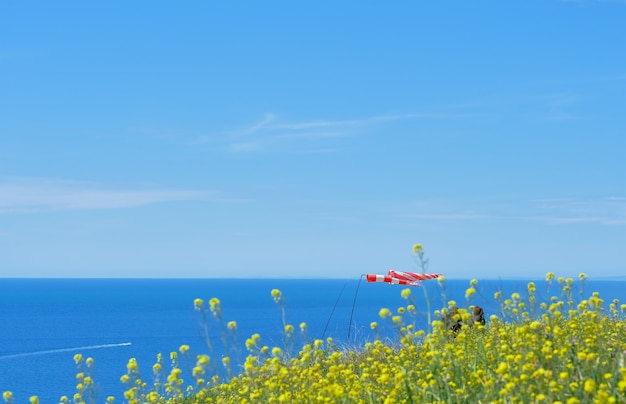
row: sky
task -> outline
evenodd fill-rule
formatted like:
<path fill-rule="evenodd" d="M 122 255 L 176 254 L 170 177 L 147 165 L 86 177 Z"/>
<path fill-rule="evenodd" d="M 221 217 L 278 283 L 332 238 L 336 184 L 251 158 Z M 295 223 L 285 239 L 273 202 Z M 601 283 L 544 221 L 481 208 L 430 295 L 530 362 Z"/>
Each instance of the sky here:
<path fill-rule="evenodd" d="M 566 277 L 585 272 L 590 279 L 623 278 L 626 273 L 626 51 L 626 1 L 560 0 L 494 1 L 270 1 L 259 2 L 159 1 L 53 2 L 0 2 L 0 277 L 299 278 L 357 278 L 366 273 L 385 273 L 390 269 L 442 273 L 448 278 L 542 278 L 548 271 Z M 421 243 L 430 265 L 422 270 L 416 262 L 411 246 Z"/>

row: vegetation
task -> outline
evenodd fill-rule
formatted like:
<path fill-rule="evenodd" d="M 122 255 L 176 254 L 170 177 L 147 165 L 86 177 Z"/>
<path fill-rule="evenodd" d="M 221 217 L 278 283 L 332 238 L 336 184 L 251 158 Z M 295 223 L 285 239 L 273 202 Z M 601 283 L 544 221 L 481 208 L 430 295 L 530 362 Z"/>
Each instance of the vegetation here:
<path fill-rule="evenodd" d="M 332 339 L 308 341 L 293 353 L 296 339 L 306 338 L 306 323 L 300 324 L 298 332 L 292 325 L 285 323 L 282 293 L 275 289 L 271 294 L 283 314 L 284 346 L 271 348 L 261 344 L 261 336 L 256 334 L 247 339 L 244 350 L 237 347 L 236 339 L 237 323 L 222 321 L 220 300 L 213 298 L 206 303 L 200 299 L 194 300 L 194 306 L 203 317 L 209 351 L 209 322 L 221 324 L 222 343 L 233 356 L 241 356 L 241 367 L 234 367 L 235 359 L 224 355 L 217 364 L 209 354 L 191 358 L 186 344 L 166 358 L 159 355 L 149 377 L 140 374 L 136 360 L 130 359 L 121 381 L 128 386 L 123 398 L 106 398 L 108 402 L 149 403 L 466 403 L 626 403 L 626 305 L 614 300 L 608 306 L 596 292 L 587 300 L 575 301 L 572 291 L 574 280 L 559 278 L 548 272 L 545 285 L 558 284 L 557 295 L 537 305 L 536 285 L 530 282 L 524 296 L 514 292 L 508 299 L 498 292 L 493 296 L 500 304 L 500 313 L 489 318 L 486 325 L 468 323 L 472 309 L 471 300 L 479 291 L 478 281 L 472 280 L 466 292 L 469 307 L 454 309 L 458 303 L 450 301 L 445 307 L 435 311 L 428 332 L 417 328 L 417 315 L 410 288 L 399 291 L 408 304 L 395 310 L 380 309 L 378 321 L 371 324 L 373 331 L 385 326 L 395 328 L 397 338 L 390 340 L 376 339 L 359 347 L 337 346 Z M 82 403 L 103 402 L 102 398 L 94 396 L 94 381 L 90 378 L 93 360 L 75 355 L 78 368 L 76 393 L 71 397 L 61 397 L 61 403 Z M 454 333 L 446 326 L 452 313 L 464 324 Z M 12 392 L 3 392 L 4 401 L 13 403 Z M 578 281 L 583 289 L 586 277 L 581 273 Z M 183 382 L 183 374 L 189 374 L 191 381 Z M 31 397 L 31 403 L 38 403 L 37 397 Z M 443 287 L 446 281 L 442 277 L 439 284 Z"/>

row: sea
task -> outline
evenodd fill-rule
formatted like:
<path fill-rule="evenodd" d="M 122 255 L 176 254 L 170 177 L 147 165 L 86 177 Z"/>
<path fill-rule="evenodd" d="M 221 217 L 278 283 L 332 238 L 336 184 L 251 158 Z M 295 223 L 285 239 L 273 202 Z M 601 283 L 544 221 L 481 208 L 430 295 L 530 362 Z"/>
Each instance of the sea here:
<path fill-rule="evenodd" d="M 182 345 L 188 345 L 187 357 L 194 363 L 197 355 L 209 355 L 213 364 L 219 364 L 224 355 L 233 358 L 235 369 L 247 355 L 245 340 L 258 333 L 261 337 L 260 345 L 298 350 L 302 345 L 315 339 L 332 339 L 332 343 L 343 349 L 358 349 L 375 338 L 394 339 L 399 334 L 392 322 L 379 316 L 380 310 L 386 307 L 394 313 L 400 308 L 414 303 L 419 314 L 416 327 L 427 328 L 427 312 L 433 313 L 453 300 L 459 307 L 482 306 L 487 317 L 499 313 L 500 306 L 493 294 L 500 291 L 505 298 L 514 292 L 526 297 L 528 282 L 535 282 L 538 302 L 562 295 L 557 279 L 548 285 L 543 279 L 478 280 L 475 294 L 468 300 L 465 292 L 470 286 L 470 279 L 429 280 L 416 287 L 367 282 L 362 277 L 353 279 L 28 279 L 0 278 L 0 392 L 12 391 L 15 403 L 28 403 L 31 396 L 36 395 L 42 404 L 58 403 L 62 395 L 71 398 L 76 391 L 78 367 L 74 361 L 74 354 L 93 359 L 92 373 L 97 402 L 106 402 L 107 396 L 114 396 L 118 403 L 125 402 L 123 392 L 127 387 L 119 379 L 126 372 L 129 359 L 136 358 L 143 380 L 150 384 L 153 379 L 152 367 L 161 353 L 167 368 L 171 352 L 178 352 Z M 626 280 L 586 279 L 583 283 L 576 277 L 572 285 L 572 297 L 578 301 L 587 298 L 596 290 L 607 306 L 614 298 L 626 303 Z M 200 298 L 207 304 L 213 298 L 219 299 L 221 318 L 215 318 L 209 311 L 205 321 L 201 312 L 194 309 L 194 300 Z M 294 336 L 286 341 L 284 325 L 294 325 Z M 282 301 L 277 304 L 272 295 L 273 288 L 281 291 Z M 408 288 L 411 292 L 407 300 L 400 292 Z M 370 329 L 371 322 L 379 323 L 377 330 Z M 187 382 L 192 379 L 188 372 L 182 374 Z M 299 327 L 306 323 L 305 333 Z"/>

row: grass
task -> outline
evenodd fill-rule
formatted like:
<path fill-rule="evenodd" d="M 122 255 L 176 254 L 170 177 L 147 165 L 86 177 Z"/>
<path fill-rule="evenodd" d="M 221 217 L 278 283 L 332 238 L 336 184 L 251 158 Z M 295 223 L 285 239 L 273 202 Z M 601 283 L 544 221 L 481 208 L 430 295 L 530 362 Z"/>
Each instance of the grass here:
<path fill-rule="evenodd" d="M 141 374 L 135 360 L 131 358 L 120 381 L 128 387 L 122 397 L 96 397 L 91 372 L 94 366 L 93 359 L 74 356 L 78 368 L 76 392 L 71 396 L 60 398 L 62 403 L 126 402 L 131 403 L 474 403 L 626 403 L 626 305 L 614 299 L 608 304 L 595 292 L 586 300 L 576 299 L 572 293 L 573 283 L 578 282 L 582 291 L 586 277 L 582 273 L 578 280 L 557 278 L 549 272 L 545 281 L 547 285 L 558 285 L 557 295 L 539 304 L 536 299 L 536 285 L 530 282 L 524 294 L 515 293 L 507 297 L 496 291 L 494 298 L 500 305 L 499 315 L 491 315 L 486 325 L 468 326 L 472 298 L 480 292 L 478 281 L 472 279 L 466 293 L 468 308 L 458 308 L 458 318 L 464 322 L 461 330 L 454 333 L 444 327 L 444 320 L 456 303 L 448 302 L 447 306 L 434 311 L 427 331 L 419 330 L 410 288 L 399 291 L 408 304 L 395 310 L 381 309 L 377 320 L 370 324 L 375 333 L 379 327 L 393 327 L 396 338 L 368 342 L 360 346 L 340 346 L 331 340 L 307 340 L 305 322 L 296 328 L 284 321 L 284 301 L 278 289 L 270 294 L 281 309 L 284 329 L 283 346 L 262 346 L 260 335 L 255 334 L 246 340 L 245 347 L 237 346 L 237 323 L 223 321 L 219 299 L 195 300 L 194 307 L 204 319 L 208 354 L 190 357 L 188 346 L 184 345 L 167 357 L 158 356 L 150 375 Z M 209 335 L 217 323 L 222 343 L 228 355 L 215 362 Z M 13 395 L 7 391 L 2 396 L 7 403 L 13 403 Z M 32 396 L 31 403 L 38 404 L 38 397 Z M 445 281 L 442 277 L 439 283 L 445 291 Z"/>

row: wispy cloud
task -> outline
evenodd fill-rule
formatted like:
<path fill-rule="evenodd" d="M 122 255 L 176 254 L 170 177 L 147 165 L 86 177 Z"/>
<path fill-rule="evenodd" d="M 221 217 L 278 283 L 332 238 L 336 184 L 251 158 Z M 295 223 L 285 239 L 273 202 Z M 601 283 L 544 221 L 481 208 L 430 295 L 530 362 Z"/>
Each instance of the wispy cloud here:
<path fill-rule="evenodd" d="M 448 221 L 455 220 L 453 221 L 464 220 L 470 220 L 487 219 L 492 217 L 486 214 L 468 213 L 449 212 L 447 213 L 428 213 L 408 214 L 404 216 L 408 218 L 431 220 Z"/>
<path fill-rule="evenodd" d="M 535 207 L 534 214 L 527 217 L 530 220 L 536 220 L 556 224 L 564 224 L 593 223 L 607 225 L 626 225 L 626 198 L 622 197 L 611 196 L 603 198 L 591 199 L 568 198 L 554 199 L 541 199 L 533 201 Z"/>
<path fill-rule="evenodd" d="M 45 178 L 0 178 L 0 212 L 66 210 L 99 209 L 110 209 L 129 208 L 165 202 L 196 201 L 227 201 L 224 197 L 217 192 L 204 190 L 187 190 L 149 187 L 131 188 L 113 188 L 94 183 Z"/>
<path fill-rule="evenodd" d="M 268 127 L 276 118 L 277 117 L 273 114 L 268 113 L 265 116 L 262 120 L 247 128 L 243 131 L 243 134 L 247 134 L 256 133 L 261 130 Z"/>
<path fill-rule="evenodd" d="M 405 206 L 400 216 L 407 219 L 434 221 L 462 221 L 497 220 L 532 221 L 555 225 L 595 224 L 611 226 L 621 226 L 626 225 L 626 197 L 608 197 L 592 199 L 570 198 L 551 198 L 528 200 L 497 200 L 482 202 L 471 202 L 465 199 L 463 207 L 455 206 L 455 202 L 442 200 L 423 202 L 410 208 L 410 213 Z"/>
<path fill-rule="evenodd" d="M 291 152 L 333 152 L 339 149 L 332 142 L 366 133 L 367 130 L 376 126 L 391 122 L 421 119 L 465 119 L 475 114 L 452 112 L 442 112 L 440 113 L 421 113 L 387 114 L 355 119 L 331 120 L 315 120 L 296 122 L 282 121 L 277 115 L 269 113 L 259 120 L 245 127 L 217 135 L 203 135 L 194 139 L 193 144 L 205 144 L 234 153 L 287 150 Z"/>

